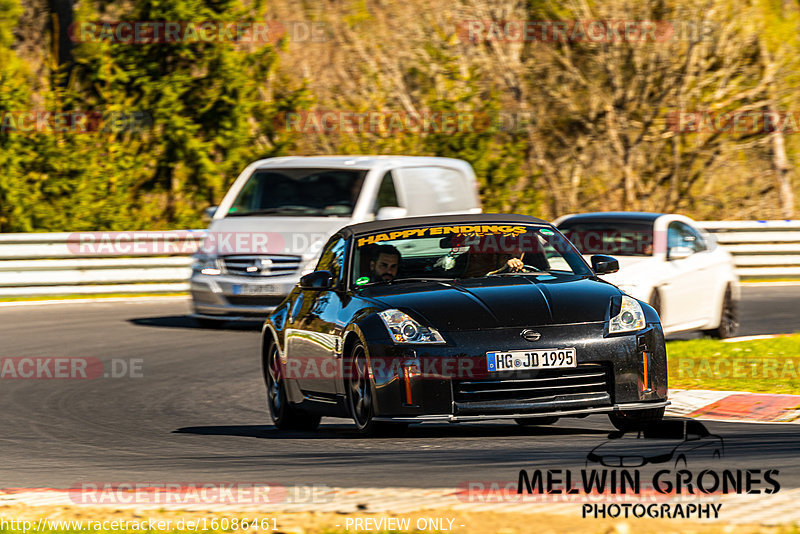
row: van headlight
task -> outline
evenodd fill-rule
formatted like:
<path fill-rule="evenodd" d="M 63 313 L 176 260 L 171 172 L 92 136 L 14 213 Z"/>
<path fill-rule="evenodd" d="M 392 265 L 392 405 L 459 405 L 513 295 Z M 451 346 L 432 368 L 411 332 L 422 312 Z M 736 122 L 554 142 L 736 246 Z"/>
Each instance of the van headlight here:
<path fill-rule="evenodd" d="M 378 313 L 388 330 L 393 341 L 398 344 L 409 344 L 438 343 L 443 344 L 445 341 L 436 329 L 420 325 L 419 323 L 403 312 L 395 309 L 383 311 Z"/>
<path fill-rule="evenodd" d="M 212 276 L 221 274 L 221 270 L 219 265 L 219 261 L 217 257 L 203 254 L 194 255 L 195 262 L 192 266 L 193 270 L 205 275 L 212 275 Z"/>
<path fill-rule="evenodd" d="M 643 311 L 639 302 L 627 295 L 623 295 L 621 306 L 619 313 L 609 321 L 609 333 L 616 333 L 634 331 L 639 330 L 645 327 L 646 323 Z"/>

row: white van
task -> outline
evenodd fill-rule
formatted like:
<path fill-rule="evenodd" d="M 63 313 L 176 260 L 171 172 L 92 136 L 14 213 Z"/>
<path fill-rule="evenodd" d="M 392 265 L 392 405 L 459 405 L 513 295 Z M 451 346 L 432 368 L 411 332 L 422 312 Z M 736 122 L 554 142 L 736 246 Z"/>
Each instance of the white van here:
<path fill-rule="evenodd" d="M 260 160 L 248 166 L 233 184 L 218 207 L 208 209 L 212 219 L 205 242 L 196 255 L 190 282 L 195 318 L 206 326 L 218 326 L 222 320 L 263 318 L 288 295 L 302 274 L 314 270 L 322 245 L 341 227 L 357 222 L 413 216 L 455 213 L 480 213 L 481 209 L 475 173 L 467 162 L 451 158 L 394 156 L 325 156 L 321 157 L 285 157 Z"/>

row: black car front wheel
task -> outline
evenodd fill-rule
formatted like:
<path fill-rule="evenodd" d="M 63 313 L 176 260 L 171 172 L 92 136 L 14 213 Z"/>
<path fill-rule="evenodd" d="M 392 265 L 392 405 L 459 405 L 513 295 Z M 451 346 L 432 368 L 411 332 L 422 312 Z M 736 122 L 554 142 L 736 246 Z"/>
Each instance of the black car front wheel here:
<path fill-rule="evenodd" d="M 282 368 L 279 357 L 279 350 L 277 342 L 273 340 L 270 344 L 263 365 L 263 369 L 267 391 L 269 411 L 274 425 L 281 430 L 314 430 L 319 426 L 321 417 L 307 413 L 291 405 L 288 401 L 286 394 Z"/>
<path fill-rule="evenodd" d="M 617 429 L 624 432 L 629 431 L 640 430 L 659 423 L 664 417 L 665 407 L 640 410 L 618 411 L 612 412 L 608 414 L 611 422 Z"/>
<path fill-rule="evenodd" d="M 384 435 L 404 432 L 407 428 L 408 424 L 374 421 L 374 408 L 372 382 L 369 371 L 367 356 L 363 345 L 359 342 L 352 347 L 347 365 L 349 369 L 347 376 L 347 397 L 350 411 L 359 433 L 366 435 Z"/>

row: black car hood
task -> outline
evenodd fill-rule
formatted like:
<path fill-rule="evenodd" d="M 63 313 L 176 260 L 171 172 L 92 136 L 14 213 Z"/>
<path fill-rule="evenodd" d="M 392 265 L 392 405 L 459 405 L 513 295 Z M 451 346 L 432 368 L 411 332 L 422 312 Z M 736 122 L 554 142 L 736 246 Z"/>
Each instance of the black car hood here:
<path fill-rule="evenodd" d="M 604 321 L 607 317 L 611 297 L 621 295 L 620 291 L 611 284 L 579 276 L 565 277 L 552 277 L 517 275 L 513 276 L 479 278 L 453 282 L 410 282 L 371 286 L 363 289 L 362 296 L 369 298 L 389 308 L 396 308 L 410 311 L 435 328 L 445 331 L 472 330 L 487 328 L 535 326 L 539 325 L 595 322 Z"/>

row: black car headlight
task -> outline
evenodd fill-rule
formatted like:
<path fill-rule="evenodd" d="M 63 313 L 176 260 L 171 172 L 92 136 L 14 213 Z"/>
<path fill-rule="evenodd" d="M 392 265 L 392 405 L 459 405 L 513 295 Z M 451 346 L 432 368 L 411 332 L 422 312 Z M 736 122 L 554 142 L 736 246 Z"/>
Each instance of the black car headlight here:
<path fill-rule="evenodd" d="M 619 313 L 609 321 L 609 333 L 616 333 L 634 331 L 642 329 L 646 326 L 646 323 L 643 311 L 639 302 L 627 295 L 623 294 Z"/>
<path fill-rule="evenodd" d="M 398 344 L 408 344 L 437 343 L 442 344 L 446 342 L 436 329 L 420 325 L 420 324 L 405 313 L 399 310 L 393 309 L 384 311 L 378 313 L 387 328 L 393 341 Z"/>

